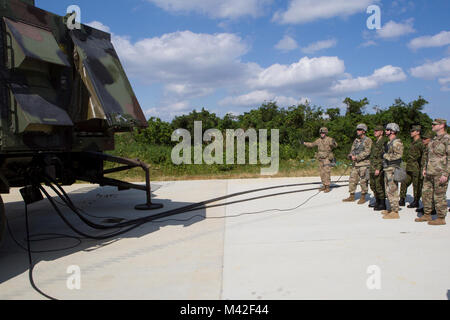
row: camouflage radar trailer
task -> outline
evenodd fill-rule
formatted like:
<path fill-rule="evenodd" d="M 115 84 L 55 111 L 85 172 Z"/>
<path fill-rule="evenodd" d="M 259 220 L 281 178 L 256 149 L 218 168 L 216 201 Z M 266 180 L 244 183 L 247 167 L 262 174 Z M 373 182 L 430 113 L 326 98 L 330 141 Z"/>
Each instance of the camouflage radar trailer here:
<path fill-rule="evenodd" d="M 42 195 L 36 186 L 51 181 L 64 186 L 72 185 L 78 180 L 106 186 L 115 186 L 120 190 L 135 189 L 146 191 L 146 204 L 135 206 L 139 210 L 157 209 L 163 206 L 151 202 L 149 166 L 140 161 L 110 156 L 104 153 L 114 149 L 114 134 L 147 127 L 147 122 L 111 41 L 111 35 L 82 24 L 79 28 L 68 28 L 68 16 L 62 17 L 35 7 L 34 0 L 0 0 L 0 194 L 8 194 L 11 188 L 20 188 L 24 200 L 27 204 L 42 200 Z M 127 170 L 140 166 L 146 173 L 146 184 L 141 186 L 105 177 L 109 173 Z M 4 233 L 5 225 L 5 215 L 3 202 L 0 196 L 0 240 Z M 112 169 L 104 170 L 105 161 L 120 164 Z"/>

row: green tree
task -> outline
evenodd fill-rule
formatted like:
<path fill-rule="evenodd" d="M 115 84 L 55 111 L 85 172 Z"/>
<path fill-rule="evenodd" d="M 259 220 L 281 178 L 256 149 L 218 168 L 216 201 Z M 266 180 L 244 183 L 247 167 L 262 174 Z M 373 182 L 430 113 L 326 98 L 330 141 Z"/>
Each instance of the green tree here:
<path fill-rule="evenodd" d="M 354 115 L 358 116 L 363 114 L 365 108 L 369 103 L 369 99 L 365 98 L 359 101 L 353 100 L 352 99 L 347 97 L 344 101 L 343 103 L 347 105 L 347 116 L 350 115 Z"/>

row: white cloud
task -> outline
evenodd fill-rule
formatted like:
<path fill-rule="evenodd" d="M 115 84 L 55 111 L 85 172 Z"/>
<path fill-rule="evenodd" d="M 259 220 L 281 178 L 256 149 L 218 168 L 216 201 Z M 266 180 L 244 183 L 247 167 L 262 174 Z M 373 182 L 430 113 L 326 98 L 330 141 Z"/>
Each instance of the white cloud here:
<path fill-rule="evenodd" d="M 308 46 L 301 49 L 303 53 L 308 54 L 313 54 L 318 51 L 334 47 L 337 45 L 337 40 L 335 39 L 330 39 L 328 40 L 320 41 L 313 43 Z"/>
<path fill-rule="evenodd" d="M 390 39 L 397 38 L 404 35 L 414 33 L 415 31 L 413 24 L 414 20 L 413 19 L 409 19 L 402 23 L 397 23 L 393 21 L 390 21 L 383 26 L 381 30 L 377 30 L 377 35 L 379 38 L 386 39 Z"/>
<path fill-rule="evenodd" d="M 261 69 L 255 78 L 249 79 L 248 84 L 251 88 L 266 89 L 275 88 L 301 90 L 305 92 L 319 91 L 321 86 L 331 83 L 337 77 L 343 74 L 345 70 L 345 65 L 343 61 L 336 57 L 328 57 L 312 58 L 304 57 L 297 62 L 290 65 L 285 65 L 275 64 L 265 69 Z"/>
<path fill-rule="evenodd" d="M 375 46 L 378 44 L 375 41 L 371 40 L 367 40 L 367 41 L 361 44 L 360 47 L 366 47 Z"/>
<path fill-rule="evenodd" d="M 406 12 L 414 9 L 416 5 L 415 4 L 413 1 L 401 0 L 397 1 L 392 1 L 390 10 L 388 12 L 390 15 L 395 14 L 400 15 L 398 14 L 403 14 Z"/>
<path fill-rule="evenodd" d="M 111 29 L 109 27 L 98 21 L 93 21 L 89 23 L 86 24 L 89 26 L 96 29 L 109 33 L 111 33 Z"/>
<path fill-rule="evenodd" d="M 410 69 L 411 74 L 415 77 L 420 78 L 431 80 L 439 78 L 439 83 L 442 85 L 441 90 L 444 91 L 450 91 L 450 58 L 445 58 L 435 62 L 428 62 L 420 66 Z"/>
<path fill-rule="evenodd" d="M 133 44 L 127 37 L 113 36 L 113 42 L 128 72 L 132 75 L 147 83 L 164 83 L 166 92 L 176 94 L 185 98 L 189 97 L 206 95 L 216 88 L 221 86 L 230 85 L 240 79 L 245 79 L 258 68 L 253 64 L 240 62 L 240 57 L 248 52 L 248 47 L 239 36 L 227 33 L 212 34 L 199 34 L 188 31 L 183 31 L 163 35 L 159 37 L 144 39 Z"/>
<path fill-rule="evenodd" d="M 389 83 L 402 81 L 406 80 L 407 76 L 406 75 L 401 68 L 389 65 L 382 68 L 375 70 L 373 74 L 369 76 L 365 77 L 361 77 L 355 78 L 350 77 L 347 79 L 339 80 L 331 89 L 332 92 L 337 93 L 345 93 L 363 91 L 376 88 L 380 86 L 385 83 Z"/>
<path fill-rule="evenodd" d="M 326 0 L 291 0 L 286 11 L 279 11 L 275 13 L 273 20 L 283 24 L 300 24 L 322 19 L 326 19 L 339 16 L 340 17 L 344 17 L 359 13 L 365 13 L 368 6 L 378 3 L 380 0 L 332 0 L 334 1 Z"/>
<path fill-rule="evenodd" d="M 269 4 L 271 4 L 273 0 L 244 0 L 246 1 L 238 0 L 146 0 L 169 12 L 182 13 L 196 12 L 197 13 L 205 14 L 213 18 L 220 18 L 233 19 L 245 16 L 257 17 L 262 15 Z"/>
<path fill-rule="evenodd" d="M 428 62 L 420 66 L 410 69 L 411 73 L 414 77 L 428 79 L 435 79 L 439 77 L 444 77 L 450 76 L 450 58 L 445 58 L 435 62 Z"/>
<path fill-rule="evenodd" d="M 294 50 L 298 48 L 298 45 L 296 41 L 291 37 L 287 35 L 285 35 L 277 44 L 275 47 L 277 49 L 283 51 L 290 51 Z"/>
<path fill-rule="evenodd" d="M 148 109 L 144 112 L 147 117 L 155 117 L 160 118 L 164 120 L 170 120 L 177 116 L 179 116 L 191 111 L 193 109 L 187 101 L 181 101 L 173 104 L 166 103 L 162 103 L 157 107 L 152 108 Z"/>
<path fill-rule="evenodd" d="M 450 31 L 443 31 L 433 36 L 424 36 L 416 38 L 411 41 L 408 46 L 412 49 L 415 50 L 422 48 L 436 47 L 440 47 L 448 45 L 450 45 Z"/>
<path fill-rule="evenodd" d="M 309 100 L 306 98 L 297 99 L 292 97 L 279 96 L 266 90 L 256 90 L 258 91 L 253 91 L 247 94 L 242 95 L 234 97 L 228 97 L 219 102 L 219 105 L 224 106 L 237 106 L 241 107 L 258 106 L 265 102 L 276 102 L 281 107 L 286 107 L 300 104 L 305 102 Z"/>
<path fill-rule="evenodd" d="M 450 77 L 446 78 L 443 78 L 439 79 L 439 83 L 442 85 L 450 84 Z"/>
<path fill-rule="evenodd" d="M 336 57 L 302 58 L 296 63 L 289 65 L 275 64 L 265 69 L 254 63 L 245 63 L 241 61 L 241 57 L 248 52 L 249 48 L 241 38 L 233 34 L 226 33 L 214 34 L 199 34 L 188 31 L 183 31 L 133 42 L 127 37 L 113 35 L 113 42 L 128 74 L 147 84 L 162 84 L 164 88 L 162 103 L 167 112 L 180 112 L 189 107 L 186 103 L 190 99 L 206 96 L 214 93 L 219 89 L 233 92 L 246 90 L 251 93 L 226 101 L 233 105 L 249 103 L 253 101 L 275 100 L 282 105 L 292 105 L 298 103 L 299 99 L 291 98 L 300 94 L 308 94 L 312 92 L 319 92 L 327 88 L 345 72 L 345 66 L 343 61 Z"/>

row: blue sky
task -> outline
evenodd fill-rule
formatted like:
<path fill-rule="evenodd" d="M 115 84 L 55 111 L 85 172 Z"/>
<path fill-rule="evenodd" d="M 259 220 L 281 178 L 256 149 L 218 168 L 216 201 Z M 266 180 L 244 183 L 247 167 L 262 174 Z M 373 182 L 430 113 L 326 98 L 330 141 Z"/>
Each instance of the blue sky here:
<path fill-rule="evenodd" d="M 81 22 L 112 32 L 113 43 L 129 76 L 142 107 L 148 117 L 155 116 L 166 120 L 202 107 L 221 116 L 230 113 L 239 114 L 259 106 L 266 101 L 277 101 L 280 106 L 285 107 L 306 101 L 325 108 L 341 107 L 346 96 L 355 99 L 369 98 L 370 104 L 367 111 L 372 112 L 374 106 L 389 107 L 397 97 L 408 103 L 421 95 L 431 103 L 424 110 L 432 117 L 450 119 L 450 0 L 395 1 L 375 0 L 128 0 L 111 1 L 100 0 L 36 0 L 37 6 L 63 16 L 68 6 L 77 4 L 81 9 Z M 366 11 L 369 5 L 378 5 L 381 10 L 381 30 L 369 30 L 366 23 L 370 16 Z"/>

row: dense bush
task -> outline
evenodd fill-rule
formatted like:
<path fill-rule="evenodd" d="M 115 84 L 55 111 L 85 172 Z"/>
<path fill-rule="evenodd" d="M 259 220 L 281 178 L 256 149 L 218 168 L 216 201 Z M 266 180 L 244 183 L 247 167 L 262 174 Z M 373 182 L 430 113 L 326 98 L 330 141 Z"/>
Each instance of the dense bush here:
<path fill-rule="evenodd" d="M 420 96 L 418 99 L 407 104 L 400 99 L 396 100 L 393 105 L 385 109 L 376 108 L 376 113 L 369 114 L 365 111 L 369 101 L 365 99 L 357 101 L 347 98 L 344 102 L 347 106 L 346 114 L 342 116 L 338 108 L 325 109 L 321 107 L 304 104 L 287 108 L 279 108 L 276 103 L 266 103 L 258 108 L 237 116 L 229 114 L 221 118 L 215 114 L 203 109 L 199 112 L 195 110 L 189 114 L 177 117 L 170 123 L 157 118 L 149 118 L 147 129 L 119 136 L 117 142 L 116 154 L 124 156 L 141 158 L 153 164 L 171 166 L 171 151 L 176 142 L 171 142 L 171 135 L 177 129 L 187 129 L 194 137 L 194 121 L 202 121 L 203 131 L 214 128 L 218 129 L 225 134 L 226 129 L 267 129 L 270 137 L 270 129 L 276 129 L 280 130 L 280 156 L 282 160 L 294 160 L 299 161 L 313 158 L 315 150 L 308 149 L 301 145 L 299 141 L 312 141 L 318 138 L 319 129 L 324 126 L 329 128 L 331 137 L 335 138 L 339 146 L 335 153 L 339 161 L 345 159 L 356 136 L 356 126 L 360 123 L 366 123 L 370 129 L 369 136 L 373 138 L 373 128 L 377 125 L 385 125 L 392 122 L 398 123 L 402 129 L 400 136 L 404 142 L 407 150 L 410 144 L 409 132 L 413 125 L 420 124 L 426 130 L 431 130 L 432 119 L 421 111 L 428 102 Z M 232 167 L 224 165 L 216 167 L 217 171 L 229 171 Z"/>

